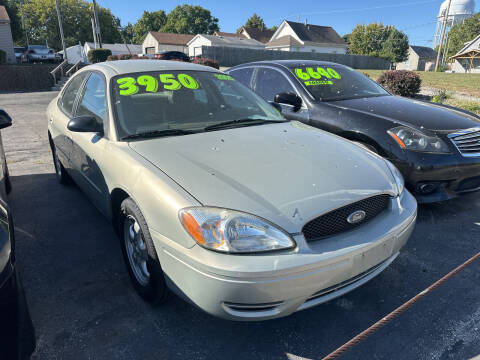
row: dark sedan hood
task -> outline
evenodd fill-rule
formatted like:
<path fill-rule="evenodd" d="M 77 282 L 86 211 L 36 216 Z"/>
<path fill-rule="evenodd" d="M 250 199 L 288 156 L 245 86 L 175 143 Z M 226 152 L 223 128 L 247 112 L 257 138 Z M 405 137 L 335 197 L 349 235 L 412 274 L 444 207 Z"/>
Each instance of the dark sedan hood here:
<path fill-rule="evenodd" d="M 330 102 L 327 104 L 337 107 L 380 117 L 393 122 L 398 123 L 420 129 L 428 129 L 434 131 L 456 130 L 472 128 L 480 125 L 480 119 L 468 114 L 431 103 L 394 96 L 383 96 L 379 97 L 373 97 Z"/>

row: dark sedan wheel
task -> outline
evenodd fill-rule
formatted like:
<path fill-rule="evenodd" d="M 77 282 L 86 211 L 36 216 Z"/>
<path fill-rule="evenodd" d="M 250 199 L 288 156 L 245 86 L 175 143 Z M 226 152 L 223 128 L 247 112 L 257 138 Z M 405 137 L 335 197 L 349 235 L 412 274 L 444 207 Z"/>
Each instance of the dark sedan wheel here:
<path fill-rule="evenodd" d="M 70 178 L 65 169 L 61 163 L 58 157 L 56 148 L 52 146 L 52 152 L 55 170 L 56 176 L 58 181 L 63 185 L 68 185 L 70 182 Z"/>
<path fill-rule="evenodd" d="M 135 288 L 139 295 L 148 302 L 154 304 L 160 304 L 166 300 L 168 292 L 163 272 L 158 259 L 154 245 L 152 240 L 145 220 L 139 208 L 132 199 L 128 198 L 122 202 L 119 216 L 119 233 L 121 237 L 121 242 L 122 250 L 129 274 Z"/>

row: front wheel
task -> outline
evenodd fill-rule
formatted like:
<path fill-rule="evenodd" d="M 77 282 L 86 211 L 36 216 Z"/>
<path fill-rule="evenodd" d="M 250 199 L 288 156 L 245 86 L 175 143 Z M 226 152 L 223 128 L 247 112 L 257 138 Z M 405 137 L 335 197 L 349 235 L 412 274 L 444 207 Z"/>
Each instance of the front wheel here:
<path fill-rule="evenodd" d="M 148 302 L 155 305 L 163 302 L 166 300 L 168 293 L 163 271 L 160 265 L 153 242 L 150 235 L 145 219 L 139 208 L 131 198 L 127 198 L 121 204 L 119 217 L 119 233 L 121 237 L 121 245 L 124 258 L 131 279 L 138 294 Z"/>
<path fill-rule="evenodd" d="M 53 145 L 52 150 L 52 152 L 55 170 L 56 176 L 58 181 L 63 185 L 68 185 L 70 182 L 70 178 L 65 169 L 61 163 L 58 157 L 56 148 Z"/>

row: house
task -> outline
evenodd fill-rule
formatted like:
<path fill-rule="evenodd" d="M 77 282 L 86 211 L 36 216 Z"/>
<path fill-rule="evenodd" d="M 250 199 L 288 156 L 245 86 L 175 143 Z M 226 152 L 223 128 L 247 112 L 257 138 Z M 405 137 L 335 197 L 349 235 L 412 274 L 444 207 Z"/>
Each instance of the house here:
<path fill-rule="evenodd" d="M 472 73 L 480 73 L 480 34 L 471 41 L 465 44 L 465 45 L 458 53 L 450 58 L 454 61 L 451 68 L 452 72 L 465 73 L 467 72 Z"/>
<path fill-rule="evenodd" d="M 266 49 L 271 50 L 309 52 L 346 54 L 347 50 L 347 45 L 344 40 L 332 27 L 315 25 L 305 23 L 301 23 L 284 20 L 272 36 L 270 40 L 266 45 Z"/>
<path fill-rule="evenodd" d="M 188 54 L 188 42 L 193 39 L 194 35 L 157 32 L 150 31 L 147 35 L 145 39 L 142 44 L 143 54 L 153 54 L 166 51 L 179 51 Z"/>
<path fill-rule="evenodd" d="M 136 54 L 137 55 L 142 53 L 142 45 L 134 44 L 125 44 L 127 43 L 119 44 L 107 44 L 103 43 L 101 48 L 111 50 L 112 55 Z M 89 51 L 95 48 L 95 44 L 91 42 L 85 42 L 84 47 L 84 51 L 87 56 Z M 68 51 L 67 54 L 68 56 Z"/>
<path fill-rule="evenodd" d="M 216 32 L 215 30 L 214 35 L 218 36 L 229 37 L 239 37 L 244 38 L 245 36 L 239 33 L 232 33 L 217 31 Z"/>
<path fill-rule="evenodd" d="M 427 71 L 434 71 L 437 56 L 437 52 L 430 47 L 418 46 L 409 46 L 408 59 L 404 62 L 396 64 L 396 69 L 399 70 Z"/>
<path fill-rule="evenodd" d="M 241 35 L 246 38 L 250 39 L 254 39 L 260 42 L 265 44 L 269 42 L 276 31 L 265 29 L 252 28 L 242 27 L 240 34 Z"/>
<path fill-rule="evenodd" d="M 14 50 L 14 45 L 10 25 L 10 19 L 6 10 L 4 6 L 0 6 L 0 50 L 5 51 L 6 55 L 6 59 L 5 59 L 7 63 L 15 63 L 16 61 Z"/>
<path fill-rule="evenodd" d="M 228 37 L 202 34 L 198 34 L 188 43 L 189 55 L 192 56 L 198 56 L 202 54 L 202 46 L 209 46 L 228 47 L 241 48 L 256 49 L 263 50 L 266 46 L 257 40 L 238 37 Z"/>

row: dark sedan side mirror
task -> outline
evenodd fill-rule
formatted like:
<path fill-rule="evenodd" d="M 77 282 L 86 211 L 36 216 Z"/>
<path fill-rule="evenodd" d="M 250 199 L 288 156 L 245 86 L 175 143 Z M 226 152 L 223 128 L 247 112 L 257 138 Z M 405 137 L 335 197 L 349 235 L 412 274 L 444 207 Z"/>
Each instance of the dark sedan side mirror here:
<path fill-rule="evenodd" d="M 74 118 L 69 121 L 67 127 L 69 131 L 76 132 L 84 132 L 103 133 L 103 125 L 99 123 L 95 117 L 91 116 L 80 116 Z"/>
<path fill-rule="evenodd" d="M 8 127 L 12 125 L 12 120 L 8 113 L 3 110 L 0 110 L 0 129 L 2 129 Z"/>
<path fill-rule="evenodd" d="M 297 94 L 290 92 L 286 92 L 284 93 L 280 93 L 275 96 L 274 101 L 275 103 L 291 105 L 294 109 L 294 111 L 298 111 L 300 108 L 302 104 L 302 100 Z"/>

